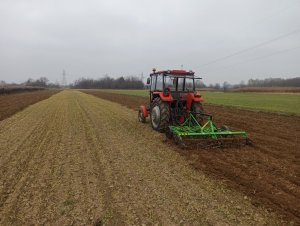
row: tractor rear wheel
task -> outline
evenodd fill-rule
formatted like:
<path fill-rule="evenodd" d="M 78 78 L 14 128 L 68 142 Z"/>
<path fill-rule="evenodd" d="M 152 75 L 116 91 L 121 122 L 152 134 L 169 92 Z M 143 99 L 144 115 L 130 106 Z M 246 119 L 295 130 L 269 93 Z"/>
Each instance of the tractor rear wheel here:
<path fill-rule="evenodd" d="M 194 115 L 195 118 L 199 124 L 202 125 L 202 124 L 204 120 L 203 115 L 200 114 L 203 113 L 204 113 L 204 109 L 201 103 L 197 102 L 194 102 L 192 105 L 192 112 L 193 112 L 197 113 L 195 114 Z"/>
<path fill-rule="evenodd" d="M 167 102 L 163 102 L 160 98 L 155 98 L 152 103 L 151 106 L 150 116 L 152 128 L 155 130 L 162 132 L 164 132 L 169 125 L 170 117 L 170 112 L 169 105 Z"/>

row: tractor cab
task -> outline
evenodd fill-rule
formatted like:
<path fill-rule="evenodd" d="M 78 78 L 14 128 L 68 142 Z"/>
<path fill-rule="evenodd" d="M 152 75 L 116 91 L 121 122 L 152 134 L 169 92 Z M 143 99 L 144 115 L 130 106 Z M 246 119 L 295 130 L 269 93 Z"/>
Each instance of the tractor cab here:
<path fill-rule="evenodd" d="M 185 100 L 188 93 L 195 93 L 195 85 L 201 78 L 194 76 L 194 72 L 190 71 L 180 70 L 169 70 L 155 72 L 157 71 L 154 68 L 152 73 L 150 74 L 150 78 L 148 78 L 147 82 L 150 86 L 150 101 L 159 96 L 162 96 L 163 99 L 181 100 Z"/>

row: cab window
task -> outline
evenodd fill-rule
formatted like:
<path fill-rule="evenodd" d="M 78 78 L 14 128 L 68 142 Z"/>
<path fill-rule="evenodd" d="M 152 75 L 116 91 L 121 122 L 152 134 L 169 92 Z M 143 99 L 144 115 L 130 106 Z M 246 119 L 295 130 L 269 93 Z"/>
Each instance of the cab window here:
<path fill-rule="evenodd" d="M 178 86 L 177 91 L 184 91 L 184 78 L 178 78 Z"/>
<path fill-rule="evenodd" d="M 165 86 L 165 88 L 169 88 L 171 91 L 175 91 L 176 87 L 176 78 L 172 76 L 165 76 L 165 82 L 164 80 Z"/>
<path fill-rule="evenodd" d="M 163 90 L 163 76 L 161 75 L 157 75 L 156 88 L 156 90 L 161 91 Z"/>
<path fill-rule="evenodd" d="M 158 76 L 154 75 L 152 76 L 151 77 L 151 91 L 154 91 L 155 90 L 156 78 Z"/>
<path fill-rule="evenodd" d="M 185 91 L 194 91 L 194 80 L 192 79 L 187 79 L 186 77 L 185 86 Z"/>

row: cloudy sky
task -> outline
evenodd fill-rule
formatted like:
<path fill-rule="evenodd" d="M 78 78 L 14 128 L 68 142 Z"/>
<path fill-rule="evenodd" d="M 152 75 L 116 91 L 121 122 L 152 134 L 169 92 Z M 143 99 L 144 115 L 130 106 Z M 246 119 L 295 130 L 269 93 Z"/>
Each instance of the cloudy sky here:
<path fill-rule="evenodd" d="M 300 76 L 300 0 L 222 0 L 106 0 L 88 0 L 84 1 L 68 0 L 0 0 L 0 79 L 9 82 L 22 82 L 29 78 L 47 77 L 53 82 L 62 80 L 62 70 L 66 71 L 67 81 L 71 82 L 80 77 L 98 78 L 106 74 L 116 77 L 122 75 L 142 75 L 147 76 L 153 67 L 160 69 L 191 69 L 201 76 L 206 84 L 227 81 L 233 83 L 238 83 L 242 80 L 246 81 L 250 78 L 283 77 L 287 78 Z"/>

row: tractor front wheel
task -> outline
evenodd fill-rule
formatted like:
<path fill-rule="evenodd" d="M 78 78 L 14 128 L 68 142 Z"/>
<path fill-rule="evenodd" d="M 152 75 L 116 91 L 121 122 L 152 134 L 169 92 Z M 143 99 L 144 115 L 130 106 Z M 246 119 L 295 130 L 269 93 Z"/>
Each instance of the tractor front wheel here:
<path fill-rule="evenodd" d="M 146 119 L 142 110 L 139 110 L 138 114 L 138 118 L 139 122 L 144 123 L 146 122 Z"/>
<path fill-rule="evenodd" d="M 152 128 L 155 130 L 162 132 L 164 132 L 169 125 L 170 115 L 169 105 L 167 102 L 163 102 L 160 98 L 155 98 L 152 103 L 151 106 L 150 116 Z"/>

